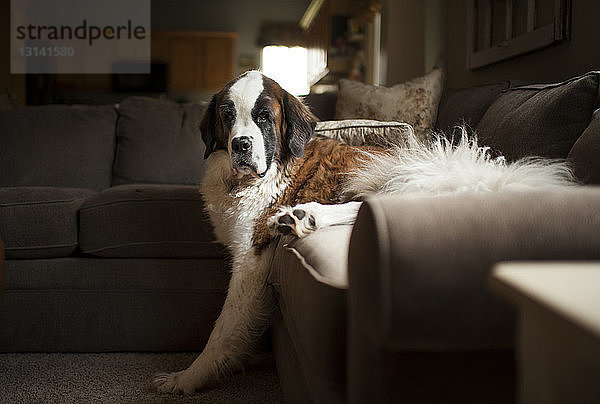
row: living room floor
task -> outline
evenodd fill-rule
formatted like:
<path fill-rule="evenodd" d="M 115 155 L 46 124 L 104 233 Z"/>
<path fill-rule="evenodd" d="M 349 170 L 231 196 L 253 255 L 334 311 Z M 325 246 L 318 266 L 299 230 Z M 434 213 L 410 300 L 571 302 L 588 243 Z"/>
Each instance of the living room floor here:
<path fill-rule="evenodd" d="M 195 358 L 198 353 L 105 353 L 101 354 L 53 353 L 0 354 L 0 403 L 24 403 L 28 402 L 61 403 L 125 402 L 134 403 L 281 403 L 283 400 L 273 358 L 269 353 L 256 359 L 255 364 L 244 373 L 234 375 L 223 383 L 209 390 L 188 397 L 157 393 L 151 386 L 151 379 L 154 374 L 163 371 L 176 371 L 188 366 Z"/>

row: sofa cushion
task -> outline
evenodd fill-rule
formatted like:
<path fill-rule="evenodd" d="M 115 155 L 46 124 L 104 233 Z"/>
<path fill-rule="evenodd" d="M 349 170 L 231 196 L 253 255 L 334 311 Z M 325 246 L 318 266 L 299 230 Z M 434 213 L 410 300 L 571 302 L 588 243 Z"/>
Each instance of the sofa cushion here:
<path fill-rule="evenodd" d="M 383 121 L 391 121 L 406 122 L 412 125 L 417 136 L 424 140 L 435 124 L 438 106 L 441 97 L 443 86 L 443 73 L 441 69 L 435 69 L 427 75 L 389 87 L 368 85 L 360 82 L 343 79 L 339 81 L 339 93 L 336 106 L 336 119 L 373 119 Z"/>
<path fill-rule="evenodd" d="M 269 282 L 274 288 L 281 314 L 310 393 L 313 402 L 343 402 L 345 397 L 346 303 L 348 248 L 352 226 L 343 225 L 324 228 L 302 239 L 295 239 L 284 246 L 281 242 L 276 251 Z M 288 358 L 276 358 L 281 361 Z"/>
<path fill-rule="evenodd" d="M 39 187 L 6 187 L 0 189 L 0 238 L 5 242 L 7 259 L 64 257 L 73 253 L 76 249 L 78 244 L 77 225 L 77 211 L 87 198 L 97 193 L 93 190 L 65 188 Z"/>
<path fill-rule="evenodd" d="M 436 129 L 448 137 L 458 134 L 455 130 L 457 126 L 464 126 L 468 130 L 473 130 L 477 125 L 491 104 L 501 95 L 503 91 L 513 86 L 513 82 L 507 81 L 502 83 L 476 86 L 462 89 L 449 90 L 444 93 L 441 99 L 438 111 Z"/>
<path fill-rule="evenodd" d="M 537 156 L 549 158 L 565 158 L 576 141 L 590 122 L 593 112 L 598 106 L 600 94 L 599 87 L 600 72 L 593 72 L 558 84 L 524 86 L 507 90 L 490 106 L 477 127 L 480 144 L 486 145 L 501 153 L 509 160 L 515 160 L 527 156 Z"/>
<path fill-rule="evenodd" d="M 204 205 L 197 187 L 191 186 L 145 185 L 123 185 L 108 189 L 87 200 L 80 210 L 80 246 L 83 253 L 105 257 L 174 258 L 223 257 L 223 246 L 214 242 L 215 238 L 208 218 L 204 211 Z"/>
<path fill-rule="evenodd" d="M 113 185 L 132 183 L 186 184 L 191 185 L 198 184 L 202 174 L 204 147 L 199 128 L 204 106 L 199 104 L 178 104 L 170 101 L 141 97 L 131 97 L 123 101 L 119 106 L 119 117 L 117 135 L 118 145 L 114 168 Z"/>
<path fill-rule="evenodd" d="M 293 240 L 291 243 L 285 244 L 283 248 L 291 253 L 302 267 L 311 274 L 314 279 L 319 282 L 340 289 L 348 289 L 347 267 L 348 249 L 352 227 L 349 225 L 338 225 L 321 229 L 320 231 L 313 233 L 308 237 Z M 322 248 L 327 245 L 327 249 Z"/>
<path fill-rule="evenodd" d="M 335 111 L 338 94 L 337 91 L 327 91 L 320 93 L 311 93 L 301 99 L 309 107 L 312 113 L 318 117 L 321 121 L 334 120 L 335 118 Z"/>
<path fill-rule="evenodd" d="M 586 129 L 573 146 L 567 157 L 568 162 L 570 163 L 577 178 L 582 182 L 586 184 L 591 184 L 600 185 L 600 108 L 594 112 L 592 120 Z"/>
<path fill-rule="evenodd" d="M 84 188 L 100 190 L 109 187 L 111 183 L 115 146 L 115 127 L 117 116 L 114 106 L 76 106 L 48 105 L 0 110 L 0 177 L 0 186 L 42 186 Z"/>
<path fill-rule="evenodd" d="M 89 352 L 202 350 L 223 304 L 229 279 L 227 264 L 223 259 L 179 259 L 66 257 L 62 258 L 8 261 L 4 293 L 4 305 L 0 309 L 0 352 Z"/>

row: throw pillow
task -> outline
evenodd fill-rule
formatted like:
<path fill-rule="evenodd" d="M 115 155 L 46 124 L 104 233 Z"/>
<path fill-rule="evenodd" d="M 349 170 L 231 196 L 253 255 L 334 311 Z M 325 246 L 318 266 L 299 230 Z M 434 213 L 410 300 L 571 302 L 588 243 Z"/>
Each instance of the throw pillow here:
<path fill-rule="evenodd" d="M 421 140 L 427 140 L 436 120 L 437 111 L 443 88 L 443 75 L 442 70 L 438 68 L 426 75 L 391 87 L 375 86 L 344 79 L 340 80 L 338 100 L 336 106 L 336 119 L 364 118 L 385 121 L 397 121 L 409 123 L 413 126 L 416 136 Z"/>
<path fill-rule="evenodd" d="M 579 137 L 591 121 L 593 111 L 599 107 L 600 81 L 600 72 L 592 72 L 560 83 L 523 86 L 507 90 L 493 103 L 483 116 L 476 129 L 480 144 L 488 146 L 504 155 L 510 162 L 526 156 L 535 156 L 549 158 L 565 158 Z"/>
<path fill-rule="evenodd" d="M 315 135 L 325 136 L 353 146 L 368 145 L 372 145 L 386 147 L 403 143 L 413 132 L 413 128 L 408 123 L 390 122 L 385 122 L 370 120 L 342 120 L 340 121 L 328 121 L 318 122 L 315 129 Z"/>

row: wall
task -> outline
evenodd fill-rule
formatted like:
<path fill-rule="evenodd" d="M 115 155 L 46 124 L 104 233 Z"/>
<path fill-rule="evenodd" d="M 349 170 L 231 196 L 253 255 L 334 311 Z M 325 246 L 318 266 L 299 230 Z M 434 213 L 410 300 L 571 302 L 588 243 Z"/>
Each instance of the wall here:
<path fill-rule="evenodd" d="M 424 29 L 424 73 L 431 71 L 436 66 L 446 67 L 446 60 L 447 32 L 448 28 L 447 17 L 447 0 L 426 0 L 424 3 L 425 11 L 424 16 L 425 20 Z"/>
<path fill-rule="evenodd" d="M 475 70 L 466 69 L 467 23 L 467 6 L 470 0 L 384 0 L 382 36 L 382 45 L 384 53 L 382 63 L 382 84 L 393 85 L 424 74 L 437 64 L 446 67 L 446 88 L 458 88 L 513 79 L 517 79 L 527 82 L 555 82 L 579 75 L 591 70 L 600 70 L 600 30 L 598 19 L 600 12 L 600 0 L 572 0 L 572 17 L 571 40 L 537 51 Z"/>
<path fill-rule="evenodd" d="M 447 20 L 446 0 L 384 0 L 382 14 L 382 47 L 383 55 L 380 74 L 383 79 L 381 83 L 389 86 L 409 80 L 429 72 L 435 65 L 445 66 Z"/>
<path fill-rule="evenodd" d="M 0 90 L 8 89 L 10 85 L 10 32 L 8 27 L 10 27 L 10 10 L 8 1 L 2 1 L 0 4 L 0 25 L 5 28 L 0 30 L 0 50 L 1 54 L 0 73 Z"/>
<path fill-rule="evenodd" d="M 383 54 L 381 78 L 381 84 L 389 86 L 400 83 L 423 74 L 424 70 L 424 30 L 423 25 L 425 13 L 424 2 L 412 0 L 388 0 L 383 2 L 382 17 L 382 50 Z"/>
<path fill-rule="evenodd" d="M 571 39 L 557 45 L 475 70 L 466 70 L 467 6 L 470 0 L 448 0 L 447 61 L 447 76 L 446 87 L 451 88 L 459 88 L 479 84 L 498 82 L 513 78 L 529 82 L 551 82 L 560 81 L 593 70 L 600 70 L 600 29 L 598 17 L 600 13 L 600 2 L 596 0 L 572 0 L 572 16 Z"/>
<path fill-rule="evenodd" d="M 239 65 L 246 55 L 258 66 L 260 62 L 260 48 L 255 45 L 262 21 L 299 21 L 311 0 L 151 0 L 152 30 L 179 30 L 226 31 L 239 32 L 235 54 L 235 74 L 241 73 L 244 68 Z M 10 17 L 9 10 L 10 0 L 0 0 L 0 34 L 0 91 L 9 88 L 21 104 L 25 102 L 25 75 L 9 75 L 9 56 L 10 42 L 9 37 Z"/>
<path fill-rule="evenodd" d="M 14 97 L 14 101 L 20 105 L 25 105 L 26 100 L 25 75 L 10 75 L 10 0 L 0 0 L 0 93 L 8 90 L 12 97 Z"/>
<path fill-rule="evenodd" d="M 240 60 L 246 57 L 254 58 L 256 63 L 260 63 L 260 49 L 255 45 L 262 21 L 299 21 L 311 0 L 168 0 L 152 0 L 152 30 L 191 30 L 214 31 L 233 31 L 239 34 L 237 42 L 235 72 L 241 74 Z"/>

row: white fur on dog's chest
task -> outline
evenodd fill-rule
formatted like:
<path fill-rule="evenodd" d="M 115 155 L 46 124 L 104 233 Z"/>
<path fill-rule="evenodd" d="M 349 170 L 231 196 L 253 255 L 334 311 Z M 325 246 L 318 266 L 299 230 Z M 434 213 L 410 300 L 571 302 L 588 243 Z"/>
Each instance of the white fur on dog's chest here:
<path fill-rule="evenodd" d="M 252 245 L 252 238 L 256 221 L 266 209 L 272 204 L 288 185 L 287 181 L 283 180 L 280 172 L 274 164 L 269 170 L 264 177 L 253 184 L 245 185 L 239 185 L 232 182 L 230 161 L 225 151 L 219 151 L 212 154 L 208 162 L 208 170 L 202 184 L 202 191 L 206 204 L 206 208 L 215 229 L 217 240 L 228 247 L 233 255 L 244 254 L 250 250 Z"/>

